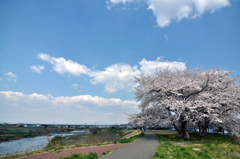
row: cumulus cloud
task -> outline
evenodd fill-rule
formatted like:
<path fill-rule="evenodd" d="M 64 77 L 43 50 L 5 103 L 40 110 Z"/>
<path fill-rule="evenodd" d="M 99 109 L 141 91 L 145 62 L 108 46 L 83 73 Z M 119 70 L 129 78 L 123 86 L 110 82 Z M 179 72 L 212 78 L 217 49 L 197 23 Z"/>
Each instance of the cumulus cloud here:
<path fill-rule="evenodd" d="M 28 121 L 33 121 L 30 117 L 34 117 L 34 119 L 38 118 L 41 120 L 45 120 L 44 118 L 49 115 L 54 117 L 58 119 L 62 118 L 67 119 L 76 113 L 76 118 L 70 120 L 75 120 L 75 122 L 81 120 L 87 120 L 83 118 L 88 118 L 89 120 L 96 121 L 110 121 L 105 119 L 107 118 L 102 118 L 101 114 L 117 113 L 121 112 L 122 118 L 117 122 L 126 122 L 124 114 L 125 110 L 127 112 L 138 111 L 137 106 L 137 102 L 133 101 L 123 100 L 115 98 L 104 98 L 97 96 L 86 95 L 72 96 L 70 97 L 66 96 L 54 97 L 51 95 L 46 95 L 34 93 L 32 94 L 25 94 L 21 92 L 4 91 L 0 91 L 0 110 L 2 110 L 0 114 L 5 114 L 3 113 L 11 112 L 13 116 L 17 117 L 22 114 L 21 118 L 27 118 L 29 115 Z M 0 115 L 0 120 L 6 121 L 2 115 Z M 46 114 L 41 117 L 39 114 L 41 112 Z"/>
<path fill-rule="evenodd" d="M 10 77 L 11 78 L 17 78 L 17 76 L 11 72 L 6 73 L 5 75 Z"/>
<path fill-rule="evenodd" d="M 51 95 L 46 95 L 34 93 L 28 95 L 21 92 L 4 91 L 0 91 L 0 95 L 1 97 L 0 99 L 2 99 L 10 105 L 8 106 L 14 106 L 22 104 L 25 104 L 31 107 L 43 107 L 42 103 L 46 103 L 49 105 L 57 107 L 76 107 L 76 106 L 88 108 L 89 107 L 93 108 L 96 107 L 113 107 L 132 108 L 137 109 L 137 102 L 128 100 L 122 101 L 121 99 L 113 98 L 104 98 L 97 96 L 86 95 L 72 96 L 70 97 L 66 96 L 54 97 Z"/>
<path fill-rule="evenodd" d="M 130 65 L 126 64 L 114 64 L 104 69 L 106 70 L 102 71 L 95 71 L 91 72 L 90 76 L 94 78 L 92 80 L 91 78 L 91 83 L 94 84 L 105 84 L 105 91 L 109 93 L 114 93 L 119 90 L 129 90 L 131 87 L 133 83 L 133 76 L 136 76 L 140 74 L 140 71 L 138 70 L 138 66 L 136 65 L 132 67 Z"/>
<path fill-rule="evenodd" d="M 127 2 L 133 2 L 133 0 L 109 0 L 111 3 L 115 4 L 120 3 L 124 3 L 125 4 Z M 106 2 L 110 3 L 108 1 Z"/>
<path fill-rule="evenodd" d="M 92 84 L 104 84 L 105 86 L 105 91 L 109 93 L 114 93 L 118 91 L 119 90 L 126 90 L 130 91 L 134 89 L 135 85 L 133 76 L 138 76 L 142 73 L 140 72 L 151 74 L 151 73 L 155 73 L 156 70 L 166 68 L 173 69 L 171 70 L 178 69 L 182 70 L 186 69 L 185 63 L 173 61 L 174 62 L 166 61 L 160 61 L 160 57 L 155 61 L 148 61 L 144 58 L 139 62 L 140 68 L 139 70 L 137 65 L 136 65 L 132 67 L 130 65 L 126 64 L 115 64 L 108 67 L 103 71 L 94 71 L 90 73 L 90 76 L 94 78 L 90 80 Z"/>
<path fill-rule="evenodd" d="M 37 56 L 39 59 L 50 62 L 53 66 L 53 70 L 60 74 L 66 74 L 68 73 L 76 76 L 80 76 L 82 74 L 88 74 L 90 70 L 86 66 L 76 63 L 78 62 L 74 62 L 71 60 L 65 60 L 65 58 L 61 57 L 56 57 L 58 58 L 52 57 L 44 53 L 39 53 Z"/>
<path fill-rule="evenodd" d="M 37 73 L 41 73 L 43 71 L 44 67 L 44 65 L 40 66 L 42 65 L 35 66 L 37 65 L 32 65 L 34 66 L 30 66 L 30 69 Z"/>
<path fill-rule="evenodd" d="M 11 78 L 7 78 L 7 81 L 10 81 L 8 82 L 12 81 L 17 82 L 17 78 L 16 80 L 17 76 L 11 72 L 9 72 L 5 74 L 7 76 Z"/>
<path fill-rule="evenodd" d="M 2 81 L 3 80 L 0 76 L 0 81 Z"/>
<path fill-rule="evenodd" d="M 72 84 L 72 88 L 77 89 L 78 89 L 79 85 L 77 84 Z"/>
<path fill-rule="evenodd" d="M 169 25 L 173 20 L 180 21 L 184 18 L 194 18 L 198 17 L 207 12 L 211 12 L 212 13 L 222 8 L 230 5 L 230 1 L 228 0 L 144 0 L 148 5 L 148 10 L 152 10 L 153 14 L 156 18 L 157 25 L 160 27 L 164 27 L 169 26 Z M 113 4 L 131 2 L 137 2 L 137 0 L 133 1 L 127 0 L 111 0 L 109 1 Z"/>
<path fill-rule="evenodd" d="M 60 74 L 71 74 L 77 76 L 81 74 L 85 74 L 91 78 L 90 83 L 94 85 L 98 84 L 102 84 L 105 85 L 105 91 L 109 93 L 115 93 L 120 90 L 125 90 L 130 91 L 134 90 L 135 85 L 133 76 L 138 76 L 142 73 L 140 72 L 147 73 L 153 73 L 158 69 L 164 68 L 175 69 L 186 69 L 185 63 L 181 62 L 173 61 L 160 61 L 160 57 L 155 61 L 149 61 L 143 58 L 139 63 L 140 68 L 139 70 L 138 65 L 131 66 L 131 65 L 123 63 L 118 63 L 107 67 L 103 70 L 92 70 L 83 65 L 80 64 L 76 62 L 74 62 L 70 60 L 66 60 L 62 57 L 50 57 L 49 55 L 42 53 L 41 53 L 37 55 L 39 59 L 50 62 L 53 66 L 55 71 Z M 71 86 L 76 89 L 78 87 L 76 84 Z"/>
<path fill-rule="evenodd" d="M 156 70 L 161 69 L 168 68 L 172 70 L 177 69 L 183 70 L 187 68 L 186 67 L 185 63 L 181 62 L 173 61 L 174 62 L 168 61 L 160 61 L 161 58 L 159 56 L 156 61 L 148 61 L 145 59 L 141 59 L 143 60 L 138 63 L 142 66 L 140 68 L 142 72 L 147 73 L 155 73 Z"/>

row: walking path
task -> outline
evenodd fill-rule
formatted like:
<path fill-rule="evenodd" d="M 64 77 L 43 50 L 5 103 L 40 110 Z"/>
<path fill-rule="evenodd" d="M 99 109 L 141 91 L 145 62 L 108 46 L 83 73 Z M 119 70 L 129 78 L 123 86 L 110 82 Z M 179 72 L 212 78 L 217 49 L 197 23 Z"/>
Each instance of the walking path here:
<path fill-rule="evenodd" d="M 155 153 L 159 144 L 158 139 L 158 137 L 154 134 L 150 132 L 145 132 L 145 134 L 143 137 L 136 141 L 132 143 L 128 144 L 113 152 L 101 158 L 102 159 L 151 159 Z"/>
<path fill-rule="evenodd" d="M 70 156 L 71 154 L 78 153 L 86 154 L 86 155 L 90 152 L 94 152 L 100 155 L 104 152 L 110 151 L 121 147 L 127 145 L 125 144 L 115 144 L 113 145 L 102 146 L 94 147 L 78 148 L 72 149 L 60 150 L 56 152 L 58 153 L 48 153 L 36 155 L 20 158 L 23 159 L 52 159 L 57 158 Z"/>

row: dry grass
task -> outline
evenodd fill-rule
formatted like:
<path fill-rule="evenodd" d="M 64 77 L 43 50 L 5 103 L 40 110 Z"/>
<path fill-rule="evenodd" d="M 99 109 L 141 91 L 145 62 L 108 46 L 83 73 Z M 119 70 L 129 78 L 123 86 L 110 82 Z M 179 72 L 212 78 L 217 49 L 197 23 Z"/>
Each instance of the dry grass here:
<path fill-rule="evenodd" d="M 107 142 L 107 143 L 110 141 L 118 140 L 122 137 L 115 131 L 120 131 L 118 132 L 122 131 L 117 129 L 116 130 L 106 129 L 99 129 L 92 131 L 94 133 L 85 133 L 78 135 L 61 136 L 57 136 L 52 139 L 48 146 L 49 147 L 63 146 L 78 145 L 85 145 L 89 144 Z"/>
<path fill-rule="evenodd" d="M 125 130 L 125 131 L 122 138 L 120 139 L 127 139 L 137 135 L 141 134 L 141 131 L 137 130 Z"/>

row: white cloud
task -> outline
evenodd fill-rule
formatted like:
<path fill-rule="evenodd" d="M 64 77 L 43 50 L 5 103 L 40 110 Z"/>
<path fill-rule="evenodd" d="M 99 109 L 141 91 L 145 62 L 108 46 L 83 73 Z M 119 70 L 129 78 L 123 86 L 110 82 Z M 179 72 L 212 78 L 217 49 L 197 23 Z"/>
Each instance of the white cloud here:
<path fill-rule="evenodd" d="M 169 67 L 167 68 L 171 69 L 186 69 L 185 63 L 173 61 L 174 62 L 168 61 L 159 61 L 160 57 L 155 61 L 147 61 L 147 60 L 143 58 L 139 63 L 140 67 L 140 69 L 138 69 L 138 65 L 134 65 L 133 67 L 128 64 L 120 63 L 111 65 L 111 66 L 106 67 L 103 71 L 97 70 L 92 71 L 92 70 L 87 68 L 87 67 L 76 62 L 74 62 L 70 60 L 66 61 L 63 57 L 59 57 L 55 58 L 43 53 L 39 53 L 41 54 L 38 54 L 38 58 L 49 62 L 54 65 L 54 69 L 57 73 L 62 74 L 71 74 L 77 76 L 81 75 L 79 74 L 84 74 L 88 75 L 91 79 L 90 80 L 91 84 L 95 85 L 97 84 L 101 84 L 105 85 L 105 91 L 109 93 L 115 93 L 120 90 L 125 90 L 130 91 L 134 90 L 135 85 L 133 76 L 137 76 L 141 74 L 141 72 L 148 73 L 153 73 L 158 69 Z M 79 87 L 76 85 L 72 85 L 73 89 Z"/>
<path fill-rule="evenodd" d="M 102 115 L 106 116 L 111 116 L 116 114 L 109 112 L 111 113 L 106 113 Z"/>
<path fill-rule="evenodd" d="M 30 66 L 30 70 L 31 68 L 34 72 L 41 73 L 44 68 L 44 65 L 40 66 L 42 65 L 35 66 L 37 65 L 32 65 L 34 66 Z"/>
<path fill-rule="evenodd" d="M 9 106 L 16 105 L 25 104 L 31 107 L 43 107 L 43 103 L 47 103 L 49 105 L 59 107 L 76 107 L 78 106 L 87 108 L 89 107 L 93 108 L 102 107 L 107 107 L 130 108 L 137 109 L 137 102 L 128 100 L 122 101 L 121 99 L 113 98 L 104 98 L 97 96 L 86 95 L 72 96 L 70 97 L 66 96 L 54 97 L 51 95 L 46 95 L 34 93 L 28 95 L 21 92 L 4 91 L 0 91 L 0 95 L 1 97 L 0 99 L 4 99 L 6 101 L 4 102 L 9 102 Z"/>
<path fill-rule="evenodd" d="M 10 77 L 11 78 L 17 78 L 17 76 L 11 72 L 6 73 L 5 75 Z"/>
<path fill-rule="evenodd" d="M 7 76 L 11 78 L 7 78 L 7 81 L 10 81 L 8 82 L 12 81 L 17 82 L 17 78 L 16 80 L 17 76 L 11 72 L 9 72 L 5 74 Z"/>
<path fill-rule="evenodd" d="M 104 69 L 106 70 L 102 71 L 95 71 L 91 72 L 90 76 L 94 78 L 91 81 L 92 84 L 105 84 L 105 91 L 109 93 L 114 93 L 119 90 L 128 90 L 132 87 L 134 79 L 133 80 L 133 76 L 136 76 L 140 74 L 140 72 L 137 67 L 139 66 L 135 65 L 134 68 L 127 64 L 114 64 Z"/>
<path fill-rule="evenodd" d="M 120 90 L 126 90 L 131 91 L 134 89 L 134 85 L 135 85 L 133 76 L 138 76 L 141 74 L 141 70 L 144 73 L 153 73 L 157 70 L 162 68 L 177 69 L 182 69 L 180 70 L 186 69 L 185 63 L 181 62 L 175 62 L 177 61 L 172 62 L 168 61 L 162 62 L 164 61 L 159 61 L 160 57 L 155 61 L 148 61 L 145 59 L 141 59 L 143 60 L 139 62 L 140 67 L 140 71 L 137 65 L 136 65 L 132 67 L 130 65 L 126 64 L 115 64 L 108 67 L 103 71 L 94 71 L 90 73 L 90 76 L 94 78 L 90 80 L 92 84 L 104 84 L 105 86 L 105 91 L 109 93 L 114 93 Z"/>
<path fill-rule="evenodd" d="M 44 53 L 38 53 L 37 56 L 39 59 L 46 61 L 51 62 L 51 57 L 48 55 Z M 52 62 L 52 64 L 53 64 L 53 63 Z"/>
<path fill-rule="evenodd" d="M 78 62 L 74 62 L 71 60 L 65 60 L 65 58 L 61 57 L 56 57 L 58 58 L 52 57 L 51 57 L 48 55 L 43 53 L 39 53 L 37 56 L 39 59 L 50 62 L 53 66 L 53 70 L 60 74 L 64 74 L 68 73 L 76 76 L 80 76 L 82 74 L 88 74 L 90 70 L 86 66 L 76 63 Z"/>
<path fill-rule="evenodd" d="M 77 89 L 78 89 L 79 85 L 77 84 L 72 84 L 72 88 Z"/>
<path fill-rule="evenodd" d="M 124 3 L 125 4 L 127 2 L 133 2 L 133 0 L 108 0 L 112 3 L 115 4 L 120 3 Z"/>
<path fill-rule="evenodd" d="M 113 98 L 104 98 L 96 96 L 86 95 L 73 96 L 69 97 L 68 96 L 54 97 L 51 95 L 44 95 L 35 93 L 27 95 L 21 92 L 4 91 L 0 91 L 0 110 L 2 110 L 0 113 L 0 121 L 15 120 L 15 122 L 20 122 L 16 120 L 21 120 L 25 119 L 26 121 L 30 122 L 34 120 L 38 120 L 38 122 L 51 121 L 60 120 L 57 122 L 67 123 L 65 122 L 70 122 L 74 123 L 78 121 L 83 122 L 94 122 L 98 121 L 103 123 L 108 122 L 114 122 L 123 123 L 127 122 L 126 117 L 124 112 L 134 112 L 138 111 L 137 106 L 137 102 L 128 100 L 122 101 L 121 99 Z M 101 116 L 104 114 L 110 114 L 111 113 L 115 114 L 120 113 L 119 117 L 110 118 Z M 9 113 L 14 117 L 8 118 L 2 115 Z"/>
<path fill-rule="evenodd" d="M 209 11 L 212 13 L 217 10 L 230 5 L 230 1 L 228 0 L 144 0 L 148 5 L 148 9 L 153 11 L 153 14 L 156 18 L 157 25 L 160 27 L 164 27 L 169 26 L 170 23 L 174 20 L 180 21 L 184 18 L 196 18 Z M 111 0 L 109 1 L 113 4 L 131 2 L 137 2 L 137 0 L 133 1 L 129 0 Z"/>
<path fill-rule="evenodd" d="M 2 81 L 3 80 L 0 76 L 0 81 Z"/>
<path fill-rule="evenodd" d="M 169 40 L 166 34 L 165 37 L 166 41 L 168 41 Z"/>
<path fill-rule="evenodd" d="M 173 61 L 174 62 L 166 61 L 160 61 L 161 58 L 159 56 L 156 61 L 148 61 L 145 59 L 141 59 L 143 60 L 138 63 L 142 66 L 140 68 L 142 72 L 147 73 L 155 73 L 156 70 L 161 69 L 168 68 L 172 70 L 177 69 L 183 70 L 187 68 L 186 67 L 185 63 L 181 62 Z"/>

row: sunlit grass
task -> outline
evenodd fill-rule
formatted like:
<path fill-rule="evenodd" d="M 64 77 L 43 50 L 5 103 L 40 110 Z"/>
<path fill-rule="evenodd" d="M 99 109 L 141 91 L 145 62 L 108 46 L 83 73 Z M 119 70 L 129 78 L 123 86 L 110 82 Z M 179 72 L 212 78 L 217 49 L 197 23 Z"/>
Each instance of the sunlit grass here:
<path fill-rule="evenodd" d="M 239 159 L 240 157 L 240 146 L 235 140 L 233 137 L 228 137 L 224 135 L 220 134 L 207 134 L 207 135 L 203 137 L 199 137 L 198 133 L 189 133 L 190 137 L 190 138 L 187 142 L 191 142 L 190 143 L 182 145 L 174 145 L 174 143 L 185 142 L 185 140 L 177 138 L 177 135 L 169 134 L 159 134 L 155 133 L 159 136 L 159 146 L 153 158 L 154 159 L 165 159 L 163 158 L 170 159 L 176 158 L 195 159 L 209 159 L 230 159 L 228 158 L 235 159 Z M 201 150 L 193 150 L 193 148 L 197 148 Z"/>

